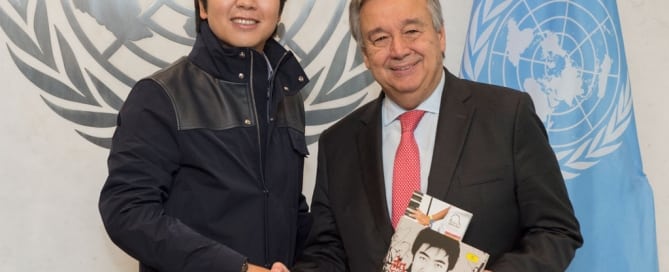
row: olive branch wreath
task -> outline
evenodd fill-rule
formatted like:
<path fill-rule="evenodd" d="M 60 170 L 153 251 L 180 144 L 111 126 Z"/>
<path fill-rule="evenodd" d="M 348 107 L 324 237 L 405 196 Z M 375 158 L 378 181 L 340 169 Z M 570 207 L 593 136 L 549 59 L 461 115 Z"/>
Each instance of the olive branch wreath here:
<path fill-rule="evenodd" d="M 595 136 L 583 141 L 573 148 L 556 151 L 556 156 L 560 164 L 563 177 L 568 180 L 578 177 L 582 171 L 586 170 L 598 164 L 601 159 L 618 149 L 622 144 L 622 136 L 629 126 L 631 121 L 633 107 L 630 84 L 628 79 L 620 92 L 619 97 L 607 123 L 595 132 Z M 468 78 L 478 80 L 486 61 L 490 48 L 489 41 L 500 21 L 501 17 L 513 2 L 512 0 L 505 0 L 494 6 L 495 0 L 483 0 L 475 7 L 475 11 L 472 16 L 468 39 L 465 49 L 462 71 Z"/>
<path fill-rule="evenodd" d="M 50 96 L 40 95 L 47 106 L 64 119 L 79 125 L 92 128 L 110 128 L 116 125 L 116 113 L 120 108 L 123 100 L 89 70 L 80 66 L 76 54 L 57 26 L 54 26 L 55 40 L 51 36 L 50 25 L 45 0 L 36 0 L 33 21 L 29 21 L 27 11 L 28 1 L 10 2 L 24 21 L 19 23 L 13 21 L 4 10 L 0 8 L 0 25 L 11 42 L 5 43 L 12 59 L 21 73 L 35 85 Z M 75 129 L 78 134 L 90 142 L 101 147 L 109 148 L 111 143 L 110 138 L 95 136 L 81 130 Z M 58 99 L 87 107 L 93 110 L 78 110 L 59 105 Z M 58 46 L 62 68 L 58 67 L 55 51 L 53 46 L 54 42 Z M 45 68 L 38 68 L 34 65 L 29 64 L 30 61 L 38 61 Z M 17 49 L 30 56 L 31 60 L 16 53 Z M 33 26 L 32 31 L 28 34 L 30 22 Z M 91 82 L 92 86 L 86 83 L 86 78 Z M 93 90 L 98 94 L 99 98 L 94 95 Z"/>
<path fill-rule="evenodd" d="M 0 26 L 11 42 L 5 42 L 12 59 L 21 73 L 48 96 L 40 94 L 41 98 L 50 109 L 63 118 L 75 124 L 91 129 L 110 129 L 116 127 L 116 116 L 124 100 L 89 69 L 81 66 L 77 55 L 68 41 L 57 26 L 53 25 L 53 38 L 47 10 L 46 0 L 36 0 L 32 21 L 28 15 L 28 1 L 13 1 L 9 2 L 22 21 L 15 21 L 0 7 Z M 307 107 L 307 126 L 319 126 L 334 122 L 360 106 L 367 96 L 358 93 L 373 83 L 373 79 L 367 71 L 355 72 L 349 79 L 339 82 L 343 75 L 352 71 L 363 63 L 357 49 L 352 62 L 349 57 L 352 37 L 347 33 L 338 43 L 330 65 L 320 68 L 311 78 L 311 82 L 301 91 L 304 99 L 315 96 Z M 318 44 L 308 52 L 303 52 L 292 38 L 296 31 L 288 30 L 284 39 L 296 52 L 303 66 L 309 65 L 315 60 L 331 37 L 344 13 L 346 0 L 339 0 L 334 17 L 320 36 Z M 78 134 L 89 142 L 104 148 L 111 148 L 111 136 L 97 136 L 79 129 L 74 129 Z M 301 19 L 292 26 L 294 30 L 304 25 L 315 4 L 313 0 L 303 6 Z M 321 131 L 307 137 L 307 145 L 316 142 Z M 353 101 L 342 105 L 335 100 L 357 95 Z M 82 106 L 88 109 L 73 109 L 62 104 Z M 318 91 L 314 91 L 317 82 L 322 82 Z M 20 50 L 25 54 L 16 54 Z M 59 56 L 55 49 L 59 49 Z"/>

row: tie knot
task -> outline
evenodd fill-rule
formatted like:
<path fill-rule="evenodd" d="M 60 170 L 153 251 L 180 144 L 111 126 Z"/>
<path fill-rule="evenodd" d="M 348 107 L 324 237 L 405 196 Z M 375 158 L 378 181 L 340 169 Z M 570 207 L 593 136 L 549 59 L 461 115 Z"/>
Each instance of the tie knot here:
<path fill-rule="evenodd" d="M 403 113 L 399 118 L 401 123 L 401 125 L 402 133 L 407 132 L 413 132 L 423 115 L 424 115 L 425 111 L 419 110 L 414 110 Z"/>

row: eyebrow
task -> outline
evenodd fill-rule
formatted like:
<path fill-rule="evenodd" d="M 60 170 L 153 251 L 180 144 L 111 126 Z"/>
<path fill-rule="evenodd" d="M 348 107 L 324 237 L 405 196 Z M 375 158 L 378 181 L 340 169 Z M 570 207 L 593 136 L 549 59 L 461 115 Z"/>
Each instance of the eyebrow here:
<path fill-rule="evenodd" d="M 417 25 L 422 26 L 427 25 L 419 19 L 417 18 L 408 18 L 410 19 L 405 19 L 401 24 L 402 27 L 405 27 L 409 25 Z M 382 27 L 377 27 L 373 29 L 369 31 L 368 31 L 366 36 L 369 37 L 375 34 L 385 32 Z"/>
<path fill-rule="evenodd" d="M 386 32 L 380 27 L 376 27 L 378 28 L 375 28 L 369 31 L 366 36 L 367 36 L 368 40 L 372 36 L 378 33 L 381 33 Z"/>
<path fill-rule="evenodd" d="M 429 258 L 430 256 L 426 253 L 424 252 L 426 251 L 420 251 L 416 254 L 424 256 Z M 445 265 L 446 265 L 446 262 L 439 259 L 437 260 L 435 260 L 435 262 Z M 447 253 L 445 257 L 446 257 L 446 258 L 450 256 L 451 255 Z"/>
<path fill-rule="evenodd" d="M 429 257 L 424 251 L 420 251 L 419 253 L 418 251 L 418 255 L 420 255 L 424 256 Z"/>
<path fill-rule="evenodd" d="M 403 27 L 409 25 L 424 25 L 426 24 L 419 19 L 417 18 L 408 18 L 410 19 L 405 19 L 402 23 L 402 25 Z"/>

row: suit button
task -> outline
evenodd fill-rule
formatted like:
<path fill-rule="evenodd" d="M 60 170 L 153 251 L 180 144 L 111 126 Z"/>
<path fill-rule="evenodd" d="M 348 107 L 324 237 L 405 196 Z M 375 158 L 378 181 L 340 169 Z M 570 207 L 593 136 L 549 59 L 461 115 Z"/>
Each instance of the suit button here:
<path fill-rule="evenodd" d="M 239 57 L 242 58 L 242 59 L 246 57 L 245 51 L 244 53 L 243 51 L 239 53 Z"/>
<path fill-rule="evenodd" d="M 304 76 L 300 75 L 298 78 L 298 81 L 301 83 L 305 81 L 305 80 Z"/>
<path fill-rule="evenodd" d="M 289 87 L 285 86 L 284 85 L 283 90 L 286 92 L 290 91 Z"/>
<path fill-rule="evenodd" d="M 244 73 L 239 73 L 238 77 L 240 77 L 238 78 L 243 80 L 245 77 Z"/>
<path fill-rule="evenodd" d="M 245 119 L 244 122 L 245 125 L 251 125 L 252 123 L 250 119 Z"/>

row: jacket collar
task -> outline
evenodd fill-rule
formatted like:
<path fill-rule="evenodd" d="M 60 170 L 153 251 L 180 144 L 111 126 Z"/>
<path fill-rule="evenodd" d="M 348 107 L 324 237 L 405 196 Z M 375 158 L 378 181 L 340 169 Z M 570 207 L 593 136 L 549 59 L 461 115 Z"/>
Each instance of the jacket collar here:
<path fill-rule="evenodd" d="M 252 61 L 257 65 L 265 65 L 266 62 L 263 55 L 251 48 L 244 48 L 234 47 L 224 43 L 217 38 L 211 30 L 207 22 L 203 21 L 200 26 L 200 30 L 188 59 L 202 69 L 216 78 L 230 82 L 247 83 L 250 77 L 246 76 L 240 76 L 240 73 L 249 73 L 251 70 Z M 265 46 L 264 53 L 272 66 L 277 77 L 280 77 L 281 89 L 287 89 L 286 94 L 291 95 L 295 94 L 308 83 L 308 78 L 296 58 L 273 38 L 269 38 L 266 42 Z"/>
<path fill-rule="evenodd" d="M 443 200 L 446 196 L 452 183 L 457 164 L 461 153 L 476 109 L 472 104 L 468 102 L 471 96 L 471 90 L 464 80 L 458 78 L 446 70 L 446 79 L 441 103 L 433 154 L 432 165 L 429 173 L 427 193 Z"/>
<path fill-rule="evenodd" d="M 390 244 L 390 240 L 394 230 L 393 230 L 388 212 L 387 201 L 386 201 L 382 159 L 381 114 L 382 101 L 386 97 L 382 91 L 378 98 L 372 101 L 369 106 L 362 109 L 360 120 L 362 124 L 360 132 L 357 136 L 357 147 L 359 151 L 360 161 L 365 162 L 364 165 L 360 165 L 363 176 L 362 180 L 373 216 L 373 222 L 377 230 L 379 236 L 377 240 L 387 248 Z"/>

